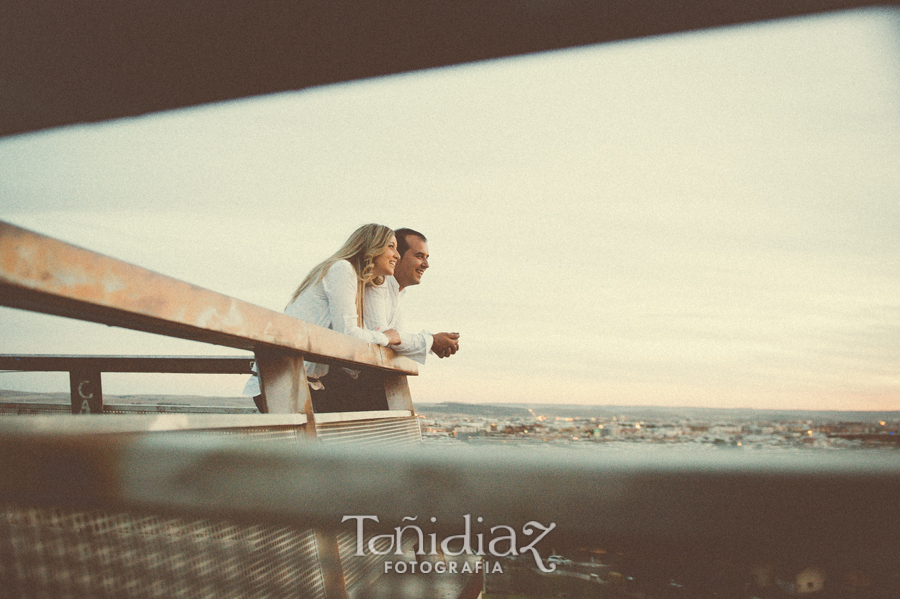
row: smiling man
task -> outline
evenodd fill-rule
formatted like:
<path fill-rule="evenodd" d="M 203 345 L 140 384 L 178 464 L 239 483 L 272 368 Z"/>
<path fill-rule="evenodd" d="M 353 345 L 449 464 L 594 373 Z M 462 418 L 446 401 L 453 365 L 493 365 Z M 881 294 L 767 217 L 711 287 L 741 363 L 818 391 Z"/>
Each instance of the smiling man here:
<path fill-rule="evenodd" d="M 402 228 L 395 231 L 400 259 L 395 267 L 393 276 L 386 277 L 385 283 L 378 287 L 371 286 L 366 288 L 365 305 L 365 328 L 372 330 L 382 330 L 395 329 L 400 332 L 401 344 L 392 346 L 394 350 L 420 363 L 424 363 L 429 350 L 442 358 L 455 354 L 459 348 L 459 334 L 445 332 L 433 334 L 425 332 L 410 334 L 403 331 L 400 310 L 400 302 L 407 287 L 420 284 L 422 277 L 429 266 L 428 260 L 429 256 L 427 240 L 421 233 L 407 228 Z"/>

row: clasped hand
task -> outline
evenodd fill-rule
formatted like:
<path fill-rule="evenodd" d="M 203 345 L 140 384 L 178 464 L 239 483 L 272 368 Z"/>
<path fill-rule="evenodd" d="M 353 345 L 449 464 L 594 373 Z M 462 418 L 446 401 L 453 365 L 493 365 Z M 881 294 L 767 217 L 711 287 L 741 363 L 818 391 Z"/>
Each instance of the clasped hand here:
<path fill-rule="evenodd" d="M 459 349 L 459 333 L 448 333 L 438 333 L 433 335 L 433 341 L 432 350 L 439 358 L 445 358 L 456 353 Z"/>

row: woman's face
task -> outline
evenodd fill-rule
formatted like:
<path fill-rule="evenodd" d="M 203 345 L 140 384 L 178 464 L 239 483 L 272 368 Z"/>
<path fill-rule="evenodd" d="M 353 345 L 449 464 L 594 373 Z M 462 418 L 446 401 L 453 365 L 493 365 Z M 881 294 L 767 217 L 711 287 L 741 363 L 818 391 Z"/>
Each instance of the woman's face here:
<path fill-rule="evenodd" d="M 395 267 L 400 258 L 399 252 L 397 250 L 397 244 L 395 236 L 392 235 L 385 251 L 376 257 L 373 262 L 375 277 L 393 275 Z"/>

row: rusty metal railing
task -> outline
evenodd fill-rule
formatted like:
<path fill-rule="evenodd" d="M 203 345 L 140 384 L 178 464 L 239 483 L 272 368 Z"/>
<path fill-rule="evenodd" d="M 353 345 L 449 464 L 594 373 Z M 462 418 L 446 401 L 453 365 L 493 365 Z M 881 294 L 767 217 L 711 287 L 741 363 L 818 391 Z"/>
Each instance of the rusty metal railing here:
<path fill-rule="evenodd" d="M 0 355 L 0 370 L 31 372 L 68 372 L 70 383 L 70 409 L 73 414 L 91 413 L 100 415 L 106 411 L 137 411 L 138 406 L 104 406 L 102 379 L 102 373 L 178 373 L 201 374 L 252 374 L 253 357 L 243 356 L 94 356 L 72 355 Z M 197 412 L 208 411 L 198 407 Z M 234 411 L 243 411 L 240 407 Z"/>
<path fill-rule="evenodd" d="M 405 376 L 418 374 L 415 363 L 387 349 L 233 298 L 208 290 L 5 223 L 0 222 L 0 305 L 68 317 L 246 350 L 253 351 L 261 379 L 262 393 L 270 413 L 304 413 L 314 419 L 303 364 L 305 359 L 380 371 L 384 375 L 388 408 L 413 411 Z"/>

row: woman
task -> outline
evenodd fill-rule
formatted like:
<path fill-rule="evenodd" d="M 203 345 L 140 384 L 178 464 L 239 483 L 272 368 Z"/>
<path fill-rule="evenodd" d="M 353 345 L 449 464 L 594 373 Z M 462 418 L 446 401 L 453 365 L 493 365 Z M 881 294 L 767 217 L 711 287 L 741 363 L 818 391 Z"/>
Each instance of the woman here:
<path fill-rule="evenodd" d="M 367 342 L 384 346 L 397 345 L 401 341 L 397 330 L 375 331 L 364 329 L 363 322 L 365 287 L 370 284 L 381 285 L 386 276 L 393 274 L 395 265 L 400 259 L 394 234 L 390 228 L 375 224 L 368 224 L 357 229 L 337 252 L 311 270 L 295 292 L 284 312 L 298 319 L 353 336 Z M 306 366 L 315 412 L 325 412 L 383 408 L 378 397 L 373 398 L 356 382 L 359 372 L 342 368 L 331 368 L 326 364 L 307 362 Z M 257 406 L 261 408 L 258 377 L 253 376 L 246 386 L 245 394 L 254 395 Z"/>

